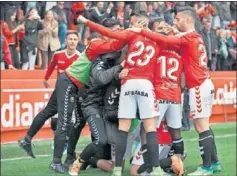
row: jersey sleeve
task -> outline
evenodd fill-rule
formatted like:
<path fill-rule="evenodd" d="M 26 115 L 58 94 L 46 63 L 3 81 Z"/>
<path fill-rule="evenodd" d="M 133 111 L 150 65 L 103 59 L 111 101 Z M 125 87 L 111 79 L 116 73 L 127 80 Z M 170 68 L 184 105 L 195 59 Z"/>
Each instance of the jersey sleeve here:
<path fill-rule="evenodd" d="M 52 74 L 54 70 L 57 65 L 57 63 L 56 56 L 54 55 L 52 60 L 47 69 L 45 76 L 45 80 L 48 80 L 51 75 Z"/>
<path fill-rule="evenodd" d="M 89 49 L 92 51 L 96 52 L 97 55 L 103 54 L 116 51 L 120 50 L 127 44 L 124 41 L 111 39 L 112 40 L 105 41 L 101 40 L 97 40 L 91 43 Z"/>
<path fill-rule="evenodd" d="M 133 32 L 124 30 L 114 32 L 107 28 L 101 25 L 95 23 L 91 21 L 89 21 L 85 24 L 93 30 L 98 32 L 99 33 L 108 37 L 113 38 L 118 40 L 122 40 L 128 42 L 132 37 L 133 39 Z"/>
<path fill-rule="evenodd" d="M 141 32 L 142 35 L 154 41 L 163 48 L 167 48 L 173 50 L 177 50 L 175 51 L 179 50 L 182 44 L 181 39 L 179 37 L 175 36 L 168 36 L 157 33 L 151 31 L 145 30 L 143 29 Z"/>

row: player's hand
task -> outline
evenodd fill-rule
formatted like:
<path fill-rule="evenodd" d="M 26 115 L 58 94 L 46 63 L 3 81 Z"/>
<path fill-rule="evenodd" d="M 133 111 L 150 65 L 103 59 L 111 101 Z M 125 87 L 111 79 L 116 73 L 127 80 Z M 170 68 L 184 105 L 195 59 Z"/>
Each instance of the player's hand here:
<path fill-rule="evenodd" d="M 50 86 L 47 80 L 44 80 L 43 82 L 45 87 L 47 88 L 51 87 Z"/>
<path fill-rule="evenodd" d="M 135 27 L 131 28 L 125 29 L 136 33 L 140 33 L 142 29 L 140 28 Z"/>
<path fill-rule="evenodd" d="M 77 17 L 77 22 L 80 23 L 85 23 L 89 20 L 87 19 L 81 15 L 79 15 L 78 19 Z"/>
<path fill-rule="evenodd" d="M 120 72 L 119 77 L 121 79 L 125 78 L 128 74 L 129 70 L 128 69 L 124 69 Z"/>
<path fill-rule="evenodd" d="M 9 70 L 18 70 L 12 65 L 10 65 L 8 66 Z"/>

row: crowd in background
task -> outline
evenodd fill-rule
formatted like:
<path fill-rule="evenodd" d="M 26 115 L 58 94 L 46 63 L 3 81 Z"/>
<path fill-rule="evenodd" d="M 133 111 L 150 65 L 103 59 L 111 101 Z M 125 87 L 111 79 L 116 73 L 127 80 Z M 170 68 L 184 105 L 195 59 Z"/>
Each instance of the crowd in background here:
<path fill-rule="evenodd" d="M 9 1 L 7 2 L 0 2 L 1 8 L 1 33 L 8 43 L 11 55 L 11 63 L 17 69 L 29 70 L 40 69 L 46 69 L 52 58 L 54 52 L 65 48 L 65 39 L 67 30 L 76 30 L 80 33 L 81 39 L 77 49 L 82 52 L 90 40 L 98 36 L 99 34 L 89 29 L 83 24 L 75 25 L 74 21 L 79 15 L 83 15 L 87 18 L 97 23 L 101 23 L 106 18 L 115 18 L 120 20 L 121 27 L 128 28 L 132 19 L 132 15 L 137 12 L 144 12 L 149 16 L 151 24 L 150 29 L 154 31 L 158 31 L 156 20 L 160 18 L 165 19 L 166 23 L 173 25 L 175 14 L 178 10 L 184 6 L 191 6 L 197 11 L 196 25 L 196 29 L 201 35 L 205 43 L 207 52 L 209 69 L 213 71 L 236 70 L 236 2 L 171 2 L 132 2 L 128 1 L 124 2 L 71 2 L 67 1 L 53 2 L 38 1 L 31 2 Z M 9 64 L 5 62 L 5 69 L 8 69 Z"/>

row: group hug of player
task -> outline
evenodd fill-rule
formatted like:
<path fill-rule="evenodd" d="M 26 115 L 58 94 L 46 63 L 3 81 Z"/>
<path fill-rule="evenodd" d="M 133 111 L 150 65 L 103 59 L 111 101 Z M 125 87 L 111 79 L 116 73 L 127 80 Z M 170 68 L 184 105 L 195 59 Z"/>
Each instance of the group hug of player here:
<path fill-rule="evenodd" d="M 174 22 L 174 27 L 169 26 L 162 19 L 158 19 L 159 31 L 152 32 L 148 28 L 149 20 L 147 16 L 141 13 L 134 15 L 131 21 L 131 28 L 124 30 L 120 29 L 119 21 L 112 19 L 104 19 L 100 25 L 86 19 L 82 16 L 78 17 L 77 22 L 82 23 L 101 34 L 99 38 L 93 39 L 81 54 L 76 49 L 80 37 L 76 31 L 68 31 L 66 40 L 67 44 L 67 49 L 55 53 L 46 73 L 44 84 L 48 87 L 48 80 L 56 66 L 58 70 L 58 77 L 55 88 L 47 105 L 34 119 L 32 124 L 25 137 L 19 140 L 19 144 L 30 156 L 34 157 L 31 146 L 31 140 L 48 119 L 58 113 L 58 117 L 55 129 L 53 160 L 50 165 L 50 169 L 62 174 L 68 171 L 71 176 L 78 175 L 81 170 L 86 169 L 88 165 L 99 168 L 108 172 L 112 172 L 112 176 L 122 176 L 125 160 L 130 159 L 131 164 L 130 175 L 147 175 L 160 176 L 172 172 L 178 175 L 183 175 L 184 171 L 183 159 L 185 159 L 184 144 L 180 131 L 182 118 L 181 93 L 186 86 L 189 90 L 189 103 L 195 129 L 199 135 L 199 143 L 202 160 L 202 166 L 189 175 L 211 175 L 215 172 L 220 172 L 221 168 L 217 155 L 214 135 L 209 126 L 209 117 L 211 116 L 214 87 L 207 68 L 207 57 L 205 47 L 202 38 L 195 30 L 195 11 L 188 7 L 177 13 Z M 87 145 L 77 157 L 75 151 L 80 134 L 87 121 L 92 135 L 92 142 Z M 61 161 L 65 144 L 67 144 L 67 156 L 63 165 Z M 72 119 L 73 109 L 75 113 L 75 119 Z"/>

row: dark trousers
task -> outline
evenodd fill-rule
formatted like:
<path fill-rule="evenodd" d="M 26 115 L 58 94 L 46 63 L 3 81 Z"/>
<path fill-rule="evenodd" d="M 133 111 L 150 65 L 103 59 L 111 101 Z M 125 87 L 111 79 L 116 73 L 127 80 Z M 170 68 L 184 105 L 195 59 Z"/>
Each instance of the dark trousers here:
<path fill-rule="evenodd" d="M 16 45 L 9 45 L 10 53 L 11 51 L 12 64 L 15 68 L 20 69 L 20 65 L 19 54 L 16 48 Z"/>
<path fill-rule="evenodd" d="M 46 106 L 42 111 L 37 114 L 32 123 L 27 133 L 27 135 L 33 138 L 36 134 L 42 127 L 47 120 L 57 114 L 57 100 L 56 91 L 54 90 L 49 100 L 47 105 Z"/>
<path fill-rule="evenodd" d="M 58 117 L 57 125 L 54 140 L 54 147 L 53 162 L 56 163 L 61 163 L 61 160 L 64 148 L 66 141 L 66 137 L 69 136 L 69 141 L 70 139 L 70 133 L 72 125 L 71 124 L 72 115 L 75 103 L 76 103 L 78 107 L 77 94 L 78 89 L 68 77 L 65 73 L 62 73 L 58 78 L 56 84 L 57 105 Z M 75 126 L 76 126 L 82 123 L 83 119 L 79 116 L 78 115 L 78 119 L 76 118 Z M 75 111 L 75 115 L 82 113 L 78 111 L 77 107 Z"/>

